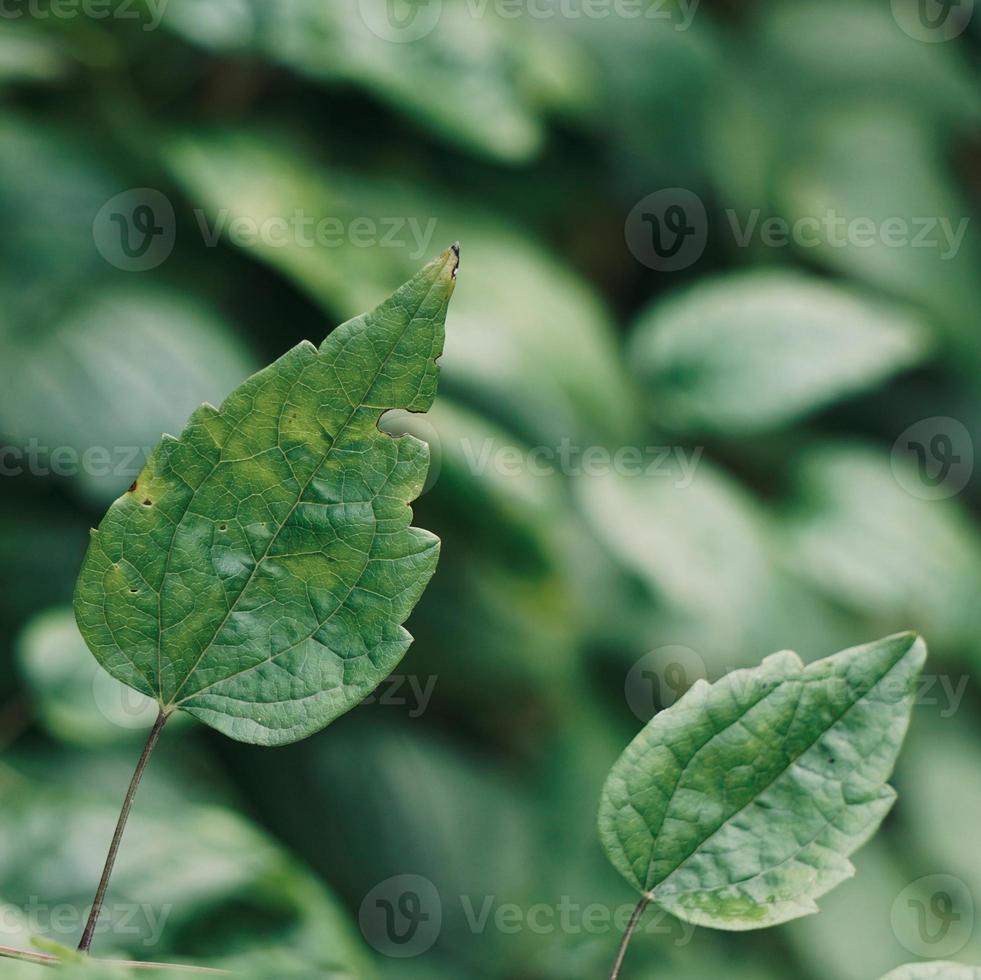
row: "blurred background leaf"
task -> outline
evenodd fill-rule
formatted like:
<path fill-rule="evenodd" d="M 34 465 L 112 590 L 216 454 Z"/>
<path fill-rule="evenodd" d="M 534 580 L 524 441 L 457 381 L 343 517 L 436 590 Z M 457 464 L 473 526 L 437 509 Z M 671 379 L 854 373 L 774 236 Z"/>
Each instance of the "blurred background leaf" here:
<path fill-rule="evenodd" d="M 738 980 L 871 980 L 912 959 L 981 959 L 973 923 L 981 897 L 976 838 L 981 562 L 974 442 L 981 420 L 977 205 L 981 179 L 980 15 L 950 9 L 949 41 L 923 27 L 913 0 L 675 0 L 647 5 L 498 0 L 138 0 L 113 0 L 99 17 L 83 6 L 11 5 L 0 21 L 0 638 L 0 891 L 13 942 L 30 943 L 25 916 L 40 901 L 79 916 L 92 891 L 139 743 L 139 705 L 101 679 L 67 612 L 89 528 L 132 479 L 144 450 L 204 400 L 215 402 L 255 368 L 371 306 L 448 244 L 461 239 L 464 259 L 449 321 L 440 398 L 427 416 L 388 416 L 383 427 L 429 441 L 434 465 L 416 515 L 444 539 L 441 567 L 408 626 L 418 639 L 387 688 L 305 744 L 274 751 L 223 742 L 193 724 L 167 731 L 140 795 L 111 899 L 168 915 L 161 931 L 102 933 L 94 952 L 235 966 L 248 976 L 522 980 L 590 980 L 607 972 L 630 900 L 594 836 L 596 803 L 607 769 L 642 724 L 690 685 L 789 646 L 808 659 L 910 626 L 924 631 L 933 656 L 897 781 L 901 800 L 879 840 L 857 856 L 858 874 L 807 920 L 766 934 L 718 935 L 650 917 L 630 953 L 629 975 L 670 980 L 724 974 Z M 699 257 L 670 272 L 655 248 L 651 195 L 673 187 L 700 203 Z M 396 932 L 425 941 L 395 946 L 371 920 L 388 908 Z M 10 976 L 38 976 L 41 967 L 7 964 Z M 33 929 L 74 945 L 72 929 Z"/>

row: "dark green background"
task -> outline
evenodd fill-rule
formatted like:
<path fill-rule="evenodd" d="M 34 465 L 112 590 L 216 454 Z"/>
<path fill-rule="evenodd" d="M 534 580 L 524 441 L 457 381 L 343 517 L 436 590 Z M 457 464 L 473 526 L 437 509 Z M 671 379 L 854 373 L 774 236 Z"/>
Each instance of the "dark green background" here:
<path fill-rule="evenodd" d="M 857 876 L 822 901 L 822 914 L 764 933 L 723 935 L 658 921 L 634 943 L 624 977 L 869 980 L 919 956 L 981 962 L 972 902 L 981 901 L 979 687 L 981 676 L 979 486 L 970 457 L 981 411 L 977 202 L 981 186 L 980 13 L 952 40 L 922 32 L 913 0 L 704 0 L 691 10 L 612 3 L 502 4 L 432 0 L 404 23 L 433 27 L 414 41 L 394 33 L 382 0 L 168 0 L 161 21 L 145 3 L 83 9 L 7 2 L 0 26 L 0 670 L 0 944 L 27 945 L 29 909 L 64 904 L 66 924 L 39 923 L 50 939 L 75 942 L 142 737 L 81 646 L 67 609 L 89 529 L 139 466 L 104 474 L 100 448 L 117 464 L 283 351 L 374 304 L 456 238 L 464 250 L 437 407 L 419 431 L 434 444 L 434 483 L 416 507 L 417 522 L 444 538 L 442 566 L 408 626 L 417 638 L 398 673 L 435 688 L 423 711 L 406 681 L 302 744 L 272 751 L 234 744 L 195 724 L 169 726 L 141 793 L 109 900 L 169 910 L 158 942 L 118 929 L 96 937 L 97 954 L 250 964 L 257 976 L 567 979 L 604 977 L 619 939 L 609 919 L 635 900 L 600 852 L 593 825 L 604 773 L 648 714 L 703 672 L 711 678 L 787 646 L 810 658 L 911 626 L 931 645 L 930 673 L 895 780 L 901 800 L 879 837 L 856 857 Z M 442 924 L 433 946 L 403 960 L 383 956 L 360 936 L 359 912 L 375 887 L 398 875 L 420 875 L 439 897 Z M 678 271 L 658 269 L 639 201 L 667 188 L 702 202 L 701 255 Z M 740 242 L 734 232 L 754 215 L 789 222 L 831 215 L 874 230 L 870 241 Z M 247 243 L 229 222 L 297 216 L 341 229 L 340 242 Z M 144 272 L 129 269 L 111 213 L 127 214 L 151 202 L 163 261 Z M 943 220 L 967 228 L 954 254 L 882 233 Z M 602 460 L 629 446 L 655 467 L 645 475 L 608 474 Z M 696 464 L 693 481 L 661 462 L 665 449 Z M 473 929 L 465 911 L 490 908 L 487 925 Z M 409 218 L 431 233 L 421 247 L 407 232 Z M 910 443 L 931 455 L 925 482 Z M 541 469 L 564 448 L 573 465 Z"/>

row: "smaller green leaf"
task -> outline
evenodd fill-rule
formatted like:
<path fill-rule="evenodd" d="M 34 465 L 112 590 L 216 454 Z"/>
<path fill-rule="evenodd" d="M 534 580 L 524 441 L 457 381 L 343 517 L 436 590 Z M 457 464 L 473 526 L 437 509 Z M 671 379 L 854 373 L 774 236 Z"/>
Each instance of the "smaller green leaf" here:
<path fill-rule="evenodd" d="M 883 980 L 981 980 L 981 968 L 968 966 L 947 961 L 931 963 L 910 964 L 899 968 L 889 973 Z"/>
<path fill-rule="evenodd" d="M 816 911 L 815 900 L 855 872 L 847 857 L 871 837 L 895 801 L 895 793 L 887 783 L 904 737 L 915 693 L 915 682 L 927 654 L 924 642 L 911 632 L 839 652 L 805 667 L 795 652 L 783 651 L 766 658 L 759 667 L 731 672 L 713 685 L 699 680 L 678 703 L 655 716 L 614 765 L 602 794 L 599 817 L 599 833 L 611 862 L 638 891 L 671 914 L 695 924 L 736 931 L 771 926 Z"/>
<path fill-rule="evenodd" d="M 641 316 L 632 339 L 631 361 L 648 391 L 659 422 L 681 431 L 739 434 L 772 430 L 887 379 L 891 375 L 920 361 L 926 349 L 927 328 L 902 309 L 802 274 L 781 270 L 738 274 L 700 285 L 656 306 Z"/>

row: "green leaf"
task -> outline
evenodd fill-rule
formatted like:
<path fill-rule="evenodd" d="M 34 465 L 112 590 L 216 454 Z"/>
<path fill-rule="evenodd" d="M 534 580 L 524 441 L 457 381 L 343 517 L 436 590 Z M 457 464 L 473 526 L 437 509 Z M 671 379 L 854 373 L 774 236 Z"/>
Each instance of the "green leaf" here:
<path fill-rule="evenodd" d="M 180 439 L 164 437 L 130 491 L 114 503 L 93 537 L 75 590 L 75 610 L 81 631 L 97 660 L 115 677 L 158 701 L 166 712 L 181 708 L 234 739 L 268 745 L 288 743 L 317 731 L 361 701 L 399 662 L 412 639 L 402 626 L 435 569 L 440 542 L 433 535 L 411 526 L 410 503 L 423 487 L 428 463 L 428 447 L 415 438 L 393 439 L 378 430 L 379 417 L 388 409 L 427 410 L 435 397 L 446 310 L 459 264 L 456 247 L 442 254 L 378 308 L 339 327 L 317 348 L 305 341 L 237 388 L 218 409 L 205 404 L 192 415 Z"/>
<path fill-rule="evenodd" d="M 775 74 L 783 80 L 775 94 L 784 102 L 786 113 L 806 114 L 825 104 L 885 95 L 906 111 L 918 113 L 937 128 L 971 131 L 981 114 L 981 102 L 970 63 L 956 45 L 921 43 L 910 44 L 906 34 L 898 30 L 895 12 L 886 4 L 853 3 L 848 0 L 800 0 L 792 4 L 768 4 L 756 9 L 751 63 L 761 69 L 762 85 Z M 788 140 L 796 139 L 792 129 L 781 134 Z"/>
<path fill-rule="evenodd" d="M 675 916 L 696 924 L 737 931 L 775 925 L 817 910 L 813 901 L 854 873 L 848 857 L 872 835 L 894 802 L 895 793 L 887 784 L 906 730 L 915 692 L 915 682 L 926 655 L 925 645 L 915 634 L 905 633 L 844 651 L 805 667 L 795 653 L 786 650 L 766 658 L 759 667 L 731 673 L 712 685 L 699 680 L 679 702 L 654 717 L 614 765 L 603 792 L 599 816 L 600 837 L 613 864 L 636 889 Z"/>
<path fill-rule="evenodd" d="M 682 457 L 675 453 L 671 459 L 650 458 L 658 464 L 658 473 L 630 475 L 610 474 L 575 481 L 575 493 L 585 516 L 611 554 L 644 583 L 659 604 L 660 617 L 671 622 L 665 629 L 672 641 L 686 644 L 701 652 L 760 648 L 759 626 L 767 620 L 766 599 L 772 592 L 775 581 L 766 542 L 767 530 L 765 516 L 744 488 L 696 450 Z"/>
<path fill-rule="evenodd" d="M 899 968 L 889 973 L 883 980 L 981 980 L 981 968 L 968 966 L 947 961 L 929 963 L 910 964 Z"/>
<path fill-rule="evenodd" d="M 743 273 L 702 284 L 643 313 L 632 338 L 632 363 L 644 382 L 658 423 L 687 432 L 737 434 L 757 433 L 779 427 L 839 399 L 874 385 L 923 358 L 928 330 L 905 311 L 802 274 L 781 270 Z"/>
<path fill-rule="evenodd" d="M 958 498 L 926 500 L 907 491 L 906 487 L 923 486 L 914 466 L 871 445 L 817 442 L 809 446 L 795 462 L 796 500 L 787 514 L 783 564 L 840 606 L 883 623 L 902 621 L 930 636 L 932 647 L 963 651 L 976 649 L 981 623 L 981 611 L 976 600 L 981 584 L 981 537 Z"/>
<path fill-rule="evenodd" d="M 933 128 L 910 118 L 904 107 L 884 109 L 882 104 L 855 102 L 838 106 L 794 127 L 794 142 L 774 179 L 779 198 L 776 212 L 792 223 L 817 220 L 820 233 L 800 247 L 806 259 L 920 305 L 930 314 L 956 368 L 966 372 L 981 359 L 981 346 L 971 324 L 981 296 L 976 274 L 981 255 L 981 240 L 970 217 L 972 209 L 951 173 Z M 847 242 L 842 230 L 861 235 L 863 227 L 877 230 L 858 247 Z M 898 226 L 903 231 L 899 242 L 889 236 Z"/>
<path fill-rule="evenodd" d="M 32 619 L 17 638 L 15 650 L 19 671 L 30 694 L 39 722 L 50 735 L 63 741 L 88 746 L 117 743 L 134 738 L 144 740 L 157 715 L 158 707 L 154 701 L 110 676 L 91 656 L 81 636 L 70 608 L 57 607 L 43 612 Z"/>
<path fill-rule="evenodd" d="M 123 491 L 132 481 L 161 432 L 180 425 L 202 400 L 219 400 L 258 365 L 222 320 L 197 300 L 177 292 L 129 284 L 96 289 L 65 307 L 42 331 L 34 321 L 29 335 L 12 341 L 3 350 L 5 363 L 11 366 L 12 378 L 0 393 L 0 429 L 18 445 L 31 446 L 31 440 L 60 454 L 41 452 L 40 461 L 53 475 L 70 479 L 72 487 L 103 505 Z"/>
<path fill-rule="evenodd" d="M 154 806 L 134 814 L 126 831 L 132 845 L 120 856 L 107 897 L 108 906 L 130 911 L 106 922 L 103 942 L 111 957 L 185 961 L 224 967 L 226 958 L 246 960 L 252 955 L 288 951 L 297 962 L 319 962 L 368 980 L 373 977 L 360 937 L 338 899 L 310 872 L 254 825 L 221 806 L 191 802 L 182 794 L 180 800 L 159 793 L 159 778 L 151 777 Z M 73 942 L 88 910 L 90 882 L 101 866 L 101 842 L 107 841 L 116 813 L 93 787 L 80 788 L 66 779 L 19 782 L 17 793 L 6 797 L 0 820 L 0 914 L 3 920 L 0 944 L 28 949 L 36 939 Z M 0 970 L 6 979 L 7 963 Z"/>

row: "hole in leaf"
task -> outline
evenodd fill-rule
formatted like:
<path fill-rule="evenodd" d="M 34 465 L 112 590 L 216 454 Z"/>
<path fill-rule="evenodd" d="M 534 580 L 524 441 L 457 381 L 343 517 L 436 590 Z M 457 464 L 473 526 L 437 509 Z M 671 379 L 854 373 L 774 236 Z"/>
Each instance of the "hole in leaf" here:
<path fill-rule="evenodd" d="M 227 531 L 227 524 L 223 523 L 218 526 L 218 531 L 223 532 Z"/>
<path fill-rule="evenodd" d="M 153 501 L 148 498 L 146 498 L 143 502 L 143 506 L 145 507 L 149 507 L 153 505 Z"/>

